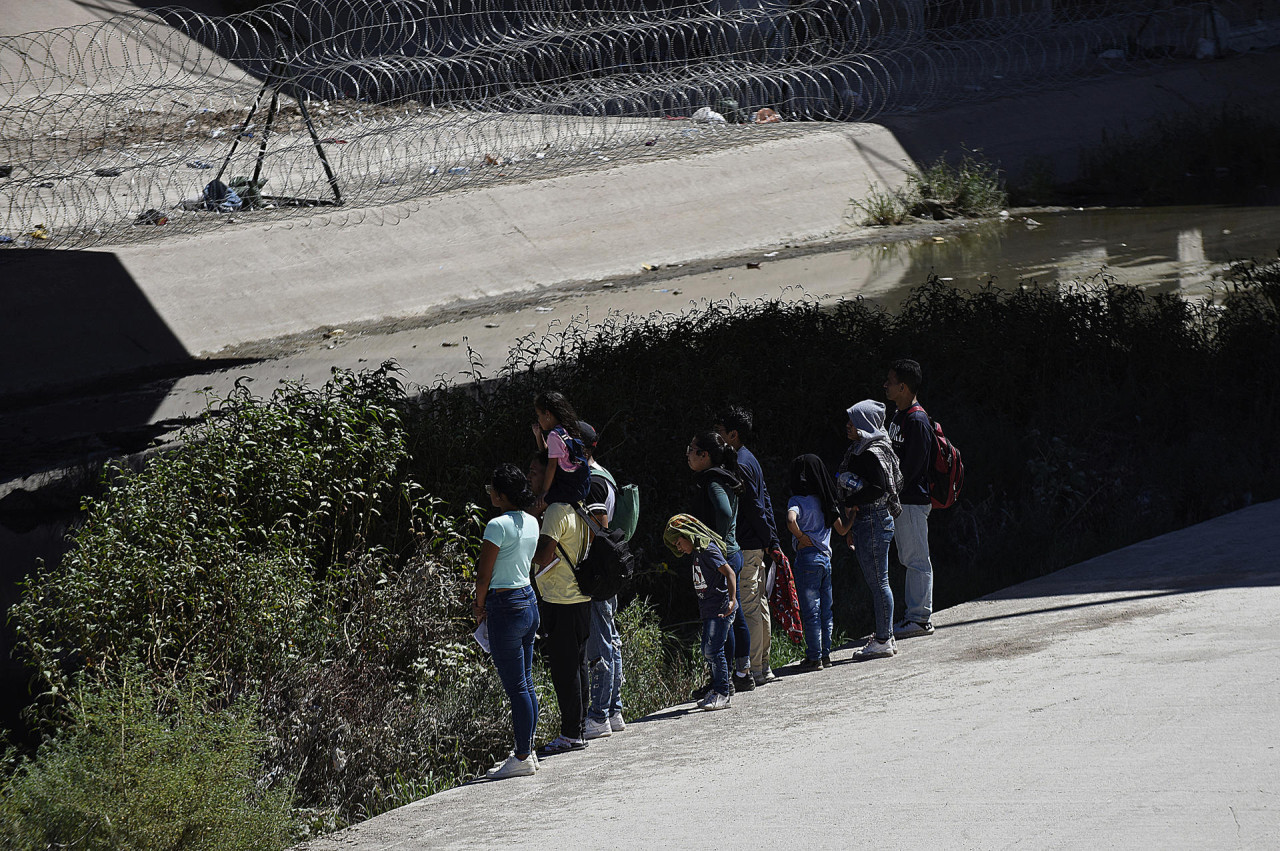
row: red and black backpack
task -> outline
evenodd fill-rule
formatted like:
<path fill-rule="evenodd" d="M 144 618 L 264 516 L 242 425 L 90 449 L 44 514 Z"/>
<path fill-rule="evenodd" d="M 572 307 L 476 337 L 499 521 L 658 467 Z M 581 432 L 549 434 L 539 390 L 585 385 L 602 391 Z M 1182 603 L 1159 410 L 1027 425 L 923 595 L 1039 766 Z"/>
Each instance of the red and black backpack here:
<path fill-rule="evenodd" d="M 932 508 L 948 508 L 954 504 L 964 484 L 964 467 L 959 449 L 946 437 L 940 424 L 929 417 L 934 439 L 934 449 L 932 463 L 928 471 L 929 492 Z M 925 412 L 918 403 L 907 410 L 907 414 L 917 411 Z"/>

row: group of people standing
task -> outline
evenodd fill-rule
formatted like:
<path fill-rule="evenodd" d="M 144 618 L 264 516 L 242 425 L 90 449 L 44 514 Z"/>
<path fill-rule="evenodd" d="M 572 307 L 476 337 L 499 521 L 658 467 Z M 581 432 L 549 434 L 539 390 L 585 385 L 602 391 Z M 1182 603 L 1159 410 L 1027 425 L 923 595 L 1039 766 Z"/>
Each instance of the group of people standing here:
<path fill-rule="evenodd" d="M 509 758 L 488 773 L 492 779 L 535 773 L 541 756 L 585 748 L 588 740 L 622 731 L 622 648 L 615 622 L 616 598 L 594 601 L 578 588 L 573 569 L 588 551 L 593 533 L 613 522 L 618 490 L 614 478 L 594 458 L 597 436 L 560 393 L 550 392 L 537 396 L 533 430 L 538 451 L 525 474 L 509 463 L 496 468 L 487 490 L 500 514 L 487 525 L 477 566 L 475 618 L 487 626 L 490 651 L 511 704 L 515 747 Z M 865 660 L 896 655 L 896 639 L 932 634 L 932 573 L 926 528 L 931 504 L 927 471 L 934 445 L 932 425 L 916 397 L 923 376 L 917 361 L 894 361 L 883 384 L 887 402 L 865 399 L 846 410 L 849 446 L 833 475 L 819 456 L 805 453 L 791 461 L 786 523 L 795 557 L 794 575 L 806 648 L 800 671 L 820 670 L 831 665 L 832 617 L 831 561 L 833 533 L 852 547 L 873 598 L 875 633 L 854 655 Z M 770 566 L 787 562 L 762 468 L 748 446 L 753 436 L 752 412 L 735 405 L 720 413 L 710 429 L 694 434 L 686 449 L 686 462 L 695 476 L 687 512 L 669 518 L 662 539 L 676 555 L 692 557 L 692 577 L 703 626 L 701 648 L 711 673 L 694 695 L 700 708 L 710 711 L 729 707 L 733 694 L 752 690 L 777 679 L 769 663 L 772 628 L 769 604 Z M 534 638 L 544 635 L 544 650 L 561 717 L 560 734 L 535 752 L 532 744 L 539 713 L 532 668 Z M 894 540 L 907 573 L 905 617 L 896 623 L 888 572 L 889 545 Z"/>

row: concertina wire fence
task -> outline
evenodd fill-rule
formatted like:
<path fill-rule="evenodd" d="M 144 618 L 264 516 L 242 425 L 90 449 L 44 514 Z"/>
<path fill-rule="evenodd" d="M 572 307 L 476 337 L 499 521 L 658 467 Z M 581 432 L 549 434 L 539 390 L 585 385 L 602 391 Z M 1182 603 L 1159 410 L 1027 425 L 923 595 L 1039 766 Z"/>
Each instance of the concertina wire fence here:
<path fill-rule="evenodd" d="M 433 194 L 649 158 L 667 158 L 814 129 L 811 121 L 860 121 L 1062 85 L 1073 79 L 1219 50 L 1228 21 L 1222 6 L 1173 0 L 709 0 L 569 0 L 290 0 L 234 16 L 210 17 L 175 8 L 124 15 L 90 25 L 0 38 L 0 248 L 116 245 L 218 227 L 234 221 L 278 221 L 299 216 L 340 226 L 369 217 L 385 222 Z M 761 109 L 774 110 L 782 122 L 758 124 Z"/>

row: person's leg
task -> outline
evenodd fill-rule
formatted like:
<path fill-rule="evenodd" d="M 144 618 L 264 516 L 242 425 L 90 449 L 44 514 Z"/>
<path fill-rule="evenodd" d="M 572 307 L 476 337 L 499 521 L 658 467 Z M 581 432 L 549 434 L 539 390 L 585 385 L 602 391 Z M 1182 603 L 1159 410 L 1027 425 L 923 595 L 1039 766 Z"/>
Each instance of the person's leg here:
<path fill-rule="evenodd" d="M 818 564 L 820 570 L 819 589 L 819 608 L 818 619 L 821 629 L 822 657 L 825 659 L 830 656 L 832 644 L 833 623 L 832 567 L 829 555 L 823 554 L 819 556 Z"/>
<path fill-rule="evenodd" d="M 744 563 L 741 578 L 741 591 L 740 595 L 745 621 L 750 637 L 750 668 L 753 675 L 760 676 L 769 668 L 769 657 L 771 638 L 771 619 L 765 590 L 766 570 L 763 550 L 743 550 Z"/>
<path fill-rule="evenodd" d="M 586 655 L 589 673 L 589 701 L 587 718 L 594 722 L 601 723 L 606 721 L 612 696 L 613 678 L 612 615 L 610 601 L 594 601 L 590 603 L 589 632 L 586 649 Z"/>
<path fill-rule="evenodd" d="M 931 510 L 930 505 L 912 505 L 904 504 L 902 513 L 895 521 L 895 538 L 899 558 L 906 569 L 905 588 L 905 621 L 928 625 L 931 620 L 933 601 L 933 573 L 929 551 L 928 530 L 928 520 Z"/>
<path fill-rule="evenodd" d="M 582 740 L 585 711 L 584 691 L 585 643 L 585 622 L 579 631 L 578 620 L 587 620 L 588 604 L 544 604 L 544 612 L 551 623 L 545 645 L 549 670 L 561 715 L 560 735 L 573 740 Z"/>
<path fill-rule="evenodd" d="M 617 628 L 617 600 L 616 596 L 609 600 L 609 612 L 608 623 L 610 638 L 609 646 L 612 663 L 611 668 L 612 679 L 609 700 L 606 710 L 611 719 L 616 715 L 620 718 L 623 707 L 621 691 L 624 680 L 622 652 L 622 640 Z"/>
<path fill-rule="evenodd" d="M 727 657 L 737 673 L 749 672 L 750 666 L 750 646 L 751 638 L 742 607 L 742 585 L 741 578 L 743 567 L 743 555 L 741 550 L 728 560 L 735 573 L 737 584 L 737 594 L 738 606 L 734 616 L 732 625 L 734 646 L 734 654 Z"/>
<path fill-rule="evenodd" d="M 540 611 L 533 588 L 530 586 L 528 605 L 530 612 L 530 623 L 524 637 L 523 649 L 524 673 L 524 686 L 529 696 L 531 707 L 531 715 L 527 732 L 529 746 L 532 747 L 535 740 L 536 729 L 540 714 L 540 709 L 533 672 L 534 652 L 535 643 L 540 625 Z"/>
<path fill-rule="evenodd" d="M 821 641 L 819 585 L 819 572 L 816 567 L 817 551 L 813 547 L 797 552 L 793 568 L 793 577 L 796 585 L 805 640 L 807 660 L 818 661 L 821 656 Z"/>
<path fill-rule="evenodd" d="M 589 674 L 586 655 L 586 646 L 590 629 L 591 601 L 576 604 L 572 606 L 572 621 L 578 672 L 577 676 L 578 688 L 578 700 L 575 707 L 576 715 L 574 726 L 579 732 L 574 738 L 584 738 L 586 713 L 589 702 Z"/>
<path fill-rule="evenodd" d="M 892 641 L 892 620 L 894 609 L 893 597 L 888 575 L 889 550 L 894 534 L 894 519 L 887 509 L 880 509 L 873 517 L 874 529 L 873 536 L 877 578 L 879 583 L 882 614 L 877 615 L 877 638 Z"/>
<path fill-rule="evenodd" d="M 705 618 L 703 625 L 702 654 L 710 666 L 713 691 L 724 696 L 729 696 L 729 667 L 724 652 L 726 632 L 731 632 L 731 623 L 729 618 Z"/>
<path fill-rule="evenodd" d="M 536 629 L 536 610 L 519 590 L 491 592 L 486 597 L 486 608 L 491 654 L 500 680 L 511 703 L 513 732 L 516 756 L 524 759 L 532 749 L 531 733 L 536 724 L 536 698 L 531 695 L 525 672 L 525 642 L 532 629 Z"/>
<path fill-rule="evenodd" d="M 875 637 L 877 641 L 888 642 L 892 637 L 892 594 L 888 584 L 887 557 L 887 545 L 883 544 L 881 529 L 883 524 L 880 518 L 881 510 L 862 509 L 855 520 L 853 529 L 856 555 L 865 580 L 871 593 L 875 620 Z M 889 528 L 892 529 L 892 518 L 889 518 Z M 882 511 L 887 518 L 888 512 Z"/>

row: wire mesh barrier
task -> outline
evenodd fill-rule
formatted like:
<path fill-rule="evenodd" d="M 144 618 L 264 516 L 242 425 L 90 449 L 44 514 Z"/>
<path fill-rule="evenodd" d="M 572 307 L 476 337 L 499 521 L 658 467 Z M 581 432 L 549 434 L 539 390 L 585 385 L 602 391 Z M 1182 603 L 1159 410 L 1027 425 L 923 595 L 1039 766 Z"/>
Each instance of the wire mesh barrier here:
<path fill-rule="evenodd" d="M 403 214 L 394 205 L 446 192 L 646 158 L 666 158 L 805 131 L 807 120 L 859 121 L 1061 85 L 1079 77 L 1221 51 L 1231 19 L 1221 4 L 1114 0 L 642 0 L 294 0 L 219 19 L 177 9 L 140 12 L 72 28 L 0 38 L 0 246 L 84 247 L 101 242 L 118 244 L 216 228 L 235 221 L 307 220 L 341 224 Z"/>

